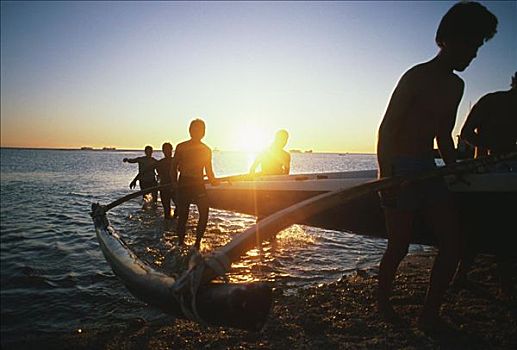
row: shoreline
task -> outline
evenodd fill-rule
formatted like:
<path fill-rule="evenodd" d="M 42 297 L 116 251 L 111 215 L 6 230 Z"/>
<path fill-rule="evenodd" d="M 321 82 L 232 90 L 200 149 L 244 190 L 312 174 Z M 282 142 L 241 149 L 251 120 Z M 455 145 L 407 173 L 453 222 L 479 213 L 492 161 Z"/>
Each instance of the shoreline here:
<path fill-rule="evenodd" d="M 63 349 L 220 349 L 301 349 L 414 348 L 478 348 L 517 349 L 517 299 L 508 300 L 499 295 L 498 283 L 495 273 L 495 259 L 491 256 L 479 256 L 469 278 L 475 283 L 468 289 L 449 289 L 445 297 L 442 313 L 444 319 L 451 325 L 451 329 L 441 334 L 427 335 L 416 328 L 416 321 L 424 299 L 431 266 L 435 252 L 420 252 L 406 256 L 400 267 L 394 287 L 392 301 L 395 309 L 405 320 L 405 325 L 393 325 L 382 320 L 376 313 L 374 296 L 377 281 L 376 276 L 362 270 L 331 283 L 300 289 L 288 295 L 279 289 L 275 289 L 272 310 L 264 328 L 259 332 L 250 332 L 220 327 L 206 328 L 189 321 L 179 320 L 158 324 L 137 320 L 122 328 L 118 327 L 98 330 L 84 330 L 80 333 L 26 337 L 13 343 L 2 343 L 2 349 L 58 348 Z"/>

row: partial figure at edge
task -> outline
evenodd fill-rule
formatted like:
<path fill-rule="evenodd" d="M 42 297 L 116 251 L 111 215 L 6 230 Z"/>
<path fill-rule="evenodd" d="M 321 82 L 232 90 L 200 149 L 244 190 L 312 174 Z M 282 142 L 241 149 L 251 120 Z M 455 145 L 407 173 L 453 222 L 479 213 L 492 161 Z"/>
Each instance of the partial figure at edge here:
<path fill-rule="evenodd" d="M 469 113 L 461 131 L 461 138 L 475 148 L 475 157 L 490 155 L 500 155 L 517 150 L 517 72 L 512 76 L 511 89 L 489 93 L 480 98 Z M 487 240 L 498 241 L 507 243 L 496 253 L 497 269 L 500 280 L 500 288 L 504 296 L 512 297 L 514 288 L 511 271 L 512 255 L 515 260 L 515 248 L 508 239 L 511 234 L 508 230 L 512 225 L 508 223 L 508 219 L 514 217 L 512 213 L 499 210 L 497 212 L 489 209 L 480 213 L 475 203 L 467 203 L 468 208 L 461 208 L 469 211 L 470 215 L 491 216 L 490 226 L 482 229 L 492 233 L 481 241 L 469 235 L 472 229 L 469 225 L 463 225 L 463 249 L 460 262 L 454 280 L 454 285 L 458 287 L 464 287 L 470 284 L 467 276 L 482 245 L 487 243 Z M 493 194 L 486 193 L 484 199 L 486 208 L 498 208 L 500 203 L 511 203 L 515 201 L 515 195 L 507 193 Z M 503 173 L 508 172 L 517 173 L 517 161 L 508 161 L 493 166 L 486 170 L 492 172 Z M 495 201 L 493 207 L 488 203 Z"/>

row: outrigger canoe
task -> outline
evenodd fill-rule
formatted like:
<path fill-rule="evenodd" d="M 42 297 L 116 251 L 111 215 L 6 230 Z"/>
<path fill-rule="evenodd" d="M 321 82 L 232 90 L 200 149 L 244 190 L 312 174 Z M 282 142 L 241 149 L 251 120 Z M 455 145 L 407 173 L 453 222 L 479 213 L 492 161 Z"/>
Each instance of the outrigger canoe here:
<path fill-rule="evenodd" d="M 211 207 L 230 211 L 253 215 L 260 219 L 305 200 L 326 193 L 342 190 L 370 182 L 375 181 L 377 176 L 376 170 L 303 174 L 276 176 L 238 176 L 236 181 L 227 181 L 217 186 L 206 185 Z M 507 231 L 515 229 L 515 220 L 513 216 L 517 213 L 517 171 L 516 172 L 476 173 L 466 174 L 460 178 L 453 176 L 445 177 L 449 189 L 453 192 L 460 211 L 460 221 L 469 239 L 486 243 L 481 245 L 482 251 L 495 252 L 501 244 L 506 248 L 506 243 L 515 236 Z M 331 230 L 344 231 L 377 238 L 386 238 L 385 222 L 378 194 L 374 191 L 355 199 L 344 202 L 301 220 L 296 223 Z M 429 227 L 423 223 L 423 218 L 416 221 L 412 242 L 419 244 L 435 244 Z M 489 242 L 484 238 L 493 236 L 507 238 Z"/>
<path fill-rule="evenodd" d="M 235 237 L 226 245 L 206 256 L 197 256 L 188 270 L 178 277 L 158 272 L 140 260 L 123 241 L 108 221 L 107 212 L 114 207 L 158 188 L 153 188 L 133 193 L 107 205 L 93 204 L 91 213 L 100 247 L 106 259 L 115 273 L 135 296 L 167 313 L 209 325 L 220 325 L 258 331 L 265 323 L 272 301 L 271 285 L 259 283 L 239 285 L 211 283 L 213 279 L 226 273 L 241 256 L 261 242 L 270 239 L 278 232 L 296 223 L 302 223 L 329 228 L 340 229 L 375 236 L 383 236 L 382 218 L 376 193 L 378 191 L 454 174 L 475 172 L 480 166 L 485 167 L 517 158 L 516 152 L 508 155 L 471 160 L 430 171 L 412 178 L 391 178 L 373 179 L 373 172 L 349 173 L 345 176 L 341 174 L 296 175 L 283 178 L 258 179 L 250 182 L 242 181 L 230 181 L 218 187 L 207 187 L 213 207 L 256 215 L 261 218 L 256 224 Z M 515 250 L 514 220 L 517 190 L 516 174 L 473 174 L 464 176 L 459 183 L 455 178 L 449 179 L 449 185 L 465 207 L 461 214 L 462 220 L 470 220 L 472 230 L 481 234 L 484 251 L 490 251 L 493 244 L 496 249 Z M 500 229 L 505 231 L 505 244 L 493 234 Z M 273 198 L 282 204 L 269 203 Z"/>

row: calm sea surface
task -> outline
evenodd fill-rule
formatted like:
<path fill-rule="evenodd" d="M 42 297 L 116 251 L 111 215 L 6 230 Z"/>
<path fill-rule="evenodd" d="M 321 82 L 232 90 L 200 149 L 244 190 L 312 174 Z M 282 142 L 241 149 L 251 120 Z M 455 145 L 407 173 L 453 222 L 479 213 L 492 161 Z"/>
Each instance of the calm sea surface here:
<path fill-rule="evenodd" d="M 137 172 L 136 165 L 122 162 L 122 158 L 140 156 L 141 152 L 31 150 L 1 149 L 1 333 L 2 341 L 14 340 L 29 334 L 83 331 L 93 330 L 109 325 L 123 325 L 138 319 L 144 322 L 173 322 L 169 317 L 147 306 L 132 296 L 110 269 L 99 248 L 89 213 L 91 202 L 108 203 L 130 192 L 128 184 Z M 385 246 L 384 241 L 366 238 L 346 233 L 296 225 L 281 232 L 273 244 L 264 244 L 261 250 L 250 251 L 242 261 L 233 265 L 230 281 L 270 281 L 287 290 L 334 280 L 358 268 L 367 269 L 377 265 Z M 140 198 L 113 209 L 108 216 L 112 224 L 141 259 L 162 272 L 167 272 L 175 251 L 173 232 L 164 228 L 161 207 L 143 211 Z M 375 155 L 292 154 L 292 173 L 326 172 L 375 169 Z M 202 248 L 202 252 L 208 252 L 227 243 L 232 237 L 255 223 L 254 217 L 211 209 L 209 223 Z M 221 176 L 246 172 L 253 159 L 247 153 L 215 152 L 213 162 L 216 175 Z M 189 221 L 189 232 L 195 227 L 196 215 L 194 210 Z M 155 152 L 155 158 L 162 158 L 161 152 Z"/>

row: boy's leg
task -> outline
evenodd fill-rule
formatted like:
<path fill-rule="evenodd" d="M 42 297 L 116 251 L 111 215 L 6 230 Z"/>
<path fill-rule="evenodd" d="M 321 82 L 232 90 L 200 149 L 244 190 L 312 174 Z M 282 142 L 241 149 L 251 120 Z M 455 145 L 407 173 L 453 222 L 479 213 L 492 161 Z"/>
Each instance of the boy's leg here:
<path fill-rule="evenodd" d="M 414 216 L 413 211 L 395 209 L 391 208 L 385 208 L 385 217 L 388 236 L 388 246 L 382 258 L 379 268 L 379 277 L 377 297 L 377 304 L 379 312 L 388 318 L 395 318 L 396 316 L 389 300 L 396 271 L 401 261 L 407 254 L 412 232 Z"/>
<path fill-rule="evenodd" d="M 209 208 L 208 197 L 205 195 L 199 197 L 197 201 L 197 205 L 199 216 L 196 233 L 196 238 L 195 247 L 199 249 L 200 247 L 201 240 L 205 232 L 208 220 L 209 212 Z"/>
<path fill-rule="evenodd" d="M 179 245 L 183 245 L 186 231 L 186 225 L 188 220 L 189 212 L 190 201 L 180 192 L 178 195 L 178 200 L 176 210 L 178 213 L 179 219 L 178 217 L 177 231 L 179 239 Z"/>
<path fill-rule="evenodd" d="M 177 219 L 179 215 L 179 210 L 177 209 L 178 207 L 177 202 L 178 204 L 178 198 L 177 191 L 171 191 L 171 201 L 174 205 L 174 213 L 172 217 L 172 219 Z"/>
<path fill-rule="evenodd" d="M 471 269 L 474 263 L 475 258 L 477 257 L 477 253 L 472 250 L 465 248 L 461 252 L 457 270 L 454 276 L 453 284 L 456 287 L 462 288 L 468 285 L 468 281 L 467 274 Z"/>
<path fill-rule="evenodd" d="M 434 235 L 437 238 L 439 251 L 436 257 L 432 268 L 430 282 L 423 310 L 420 319 L 421 326 L 431 326 L 440 321 L 439 317 L 439 313 L 443 298 L 456 269 L 458 264 L 460 247 L 460 237 L 458 216 L 457 209 L 452 197 L 448 197 L 447 199 L 436 203 L 425 211 L 426 218 L 432 225 Z"/>
<path fill-rule="evenodd" d="M 514 295 L 514 286 L 512 272 L 513 272 L 512 263 L 512 257 L 508 254 L 503 253 L 501 254 L 496 254 L 497 273 L 500 281 L 500 288 L 503 295 L 510 298 Z"/>
<path fill-rule="evenodd" d="M 167 190 L 161 190 L 160 193 L 161 200 L 164 213 L 164 219 L 170 219 L 171 217 L 171 191 Z"/>
<path fill-rule="evenodd" d="M 156 190 L 152 192 L 152 202 L 156 204 L 157 203 L 158 195 L 158 190 Z M 158 184 L 155 180 L 154 182 L 152 182 L 150 187 L 154 187 L 158 186 Z"/>

